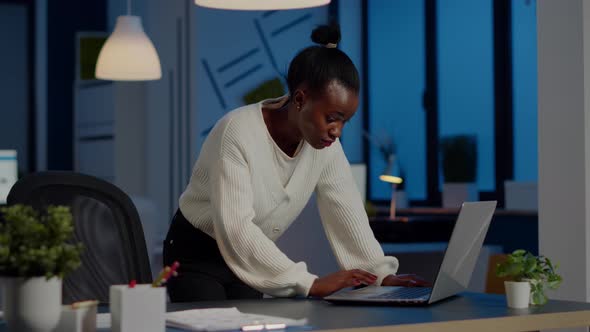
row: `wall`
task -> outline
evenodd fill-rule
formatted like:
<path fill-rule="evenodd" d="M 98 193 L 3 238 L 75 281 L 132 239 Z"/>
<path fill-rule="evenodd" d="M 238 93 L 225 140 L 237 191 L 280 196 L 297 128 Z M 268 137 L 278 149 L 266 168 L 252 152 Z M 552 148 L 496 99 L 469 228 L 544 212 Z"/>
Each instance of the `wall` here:
<path fill-rule="evenodd" d="M 316 24 L 326 22 L 327 8 L 323 8 L 270 12 L 248 11 L 227 11 L 198 7 L 191 1 L 176 2 L 172 5 L 155 0 L 148 2 L 145 19 L 145 28 L 158 50 L 162 65 L 163 77 L 159 81 L 147 83 L 146 100 L 146 194 L 155 201 L 161 214 L 160 221 L 168 220 L 177 207 L 177 199 L 188 182 L 191 170 L 208 130 L 228 111 L 243 104 L 241 100 L 243 95 L 264 81 L 281 75 L 286 71 L 289 60 L 300 49 L 311 44 L 309 33 Z"/>
<path fill-rule="evenodd" d="M 145 172 L 145 152 L 147 147 L 145 144 L 146 115 L 145 98 L 146 84 L 141 82 L 117 82 L 113 84 L 114 92 L 114 130 L 115 134 L 114 157 L 115 183 L 129 195 L 137 195 L 141 196 L 145 195 L 145 185 L 146 181 Z"/>
<path fill-rule="evenodd" d="M 36 170 L 41 171 L 47 169 L 47 51 L 47 0 L 35 0 L 36 9 L 35 12 L 36 17 L 35 28 L 35 93 L 36 131 L 36 150 L 37 154 L 36 159 L 37 163 Z"/>
<path fill-rule="evenodd" d="M 194 25 L 194 4 L 190 1 L 177 1 L 173 3 L 158 1 L 147 1 L 144 19 L 144 28 L 156 47 L 160 58 L 162 69 L 162 76 L 160 80 L 146 83 L 145 128 L 145 196 L 151 200 L 156 208 L 156 236 L 162 239 L 177 205 L 177 201 L 181 186 L 186 185 L 191 166 L 191 146 L 193 146 L 189 128 L 193 125 L 190 114 L 194 112 L 192 97 L 195 86 L 191 84 L 194 77 L 189 64 L 195 61 L 193 47 Z"/>
<path fill-rule="evenodd" d="M 589 246 L 590 224 L 589 202 L 590 193 L 590 3 L 582 0 L 557 1 L 541 0 L 537 2 L 538 64 L 539 194 L 539 252 L 559 264 L 559 271 L 565 281 L 558 291 L 549 294 L 551 298 L 584 301 L 590 300 Z"/>
<path fill-rule="evenodd" d="M 102 31 L 106 29 L 106 6 L 104 1 L 85 1 L 64 0 L 60 1 L 47 1 L 47 129 L 47 168 L 54 170 L 73 170 L 73 88 L 75 72 L 75 35 L 77 31 Z"/>
<path fill-rule="evenodd" d="M 194 92 L 196 96 L 197 147 L 201 145 L 205 138 L 207 130 L 222 116 L 228 111 L 244 104 L 242 100 L 243 95 L 266 80 L 286 76 L 290 60 L 301 49 L 312 44 L 309 36 L 314 26 L 327 22 L 327 7 L 284 11 L 253 12 L 247 11 L 225 11 L 198 7 L 196 11 L 196 35 L 198 58 L 196 62 L 197 88 Z"/>
<path fill-rule="evenodd" d="M 26 6 L 18 4 L 8 4 L 2 3 L 0 7 L 0 38 L 3 42 L 3 47 L 0 53 L 0 97 L 2 103 L 0 110 L 0 149 L 16 149 L 20 170 L 25 171 L 28 164 L 28 105 L 29 101 L 28 90 L 28 48 L 27 41 L 28 19 Z"/>
<path fill-rule="evenodd" d="M 116 112 L 131 112 L 116 115 L 116 146 L 117 184 L 140 200 L 149 214 L 143 222 L 149 249 L 155 252 L 151 263 L 157 264 L 157 256 L 171 217 L 178 205 L 178 198 L 188 183 L 192 168 L 209 128 L 228 111 L 243 104 L 241 98 L 248 91 L 267 79 L 279 76 L 287 70 L 288 63 L 296 51 L 311 44 L 309 34 L 314 26 L 327 20 L 327 8 L 271 12 L 256 12 L 225 11 L 197 7 L 192 0 L 169 2 L 149 0 L 136 11 L 142 18 L 145 30 L 157 49 L 162 67 L 162 76 L 160 80 L 141 83 L 118 84 L 116 95 Z M 125 8 L 120 0 L 110 0 L 108 8 L 108 20 L 110 27 Z M 131 101 L 140 106 L 130 110 L 123 104 Z M 131 158 L 143 153 L 143 157 Z M 132 98 L 126 101 L 120 97 Z M 125 132 L 130 128 L 134 133 Z"/>
<path fill-rule="evenodd" d="M 342 1 L 337 1 L 338 10 L 338 18 L 341 25 L 342 41 L 338 47 L 349 56 L 357 68 L 362 79 L 364 73 L 362 68 L 363 60 L 362 1 Z M 364 163 L 363 146 L 363 118 L 368 110 L 364 110 L 362 87 L 359 102 L 359 107 L 355 115 L 347 124 L 344 130 L 341 139 L 344 151 L 350 163 Z M 361 81 L 361 85 L 366 83 Z"/>

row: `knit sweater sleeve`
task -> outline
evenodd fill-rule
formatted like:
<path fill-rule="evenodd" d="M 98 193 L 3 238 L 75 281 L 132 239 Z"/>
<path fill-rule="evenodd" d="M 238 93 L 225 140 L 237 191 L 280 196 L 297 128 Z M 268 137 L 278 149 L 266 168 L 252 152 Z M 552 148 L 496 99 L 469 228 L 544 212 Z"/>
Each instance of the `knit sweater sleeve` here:
<path fill-rule="evenodd" d="M 342 269 L 363 269 L 378 275 L 377 285 L 380 285 L 383 279 L 388 275 L 396 273 L 398 268 L 398 260 L 391 256 L 385 256 L 370 227 L 361 197 L 353 178 L 350 166 L 339 143 L 332 146 L 336 150 L 332 159 L 323 170 L 316 188 L 316 194 L 321 218 L 328 238 L 339 264 Z"/>
<path fill-rule="evenodd" d="M 295 263 L 288 258 L 262 231 L 253 221 L 256 215 L 252 204 L 254 200 L 249 169 L 247 162 L 243 154 L 239 136 L 230 130 L 224 132 L 217 161 L 213 163 L 210 171 L 212 212 L 215 236 L 222 255 L 230 268 L 245 283 L 262 292 L 273 296 L 284 297 L 299 295 L 307 296 L 312 285 L 317 276 L 309 273 L 304 262 Z"/>

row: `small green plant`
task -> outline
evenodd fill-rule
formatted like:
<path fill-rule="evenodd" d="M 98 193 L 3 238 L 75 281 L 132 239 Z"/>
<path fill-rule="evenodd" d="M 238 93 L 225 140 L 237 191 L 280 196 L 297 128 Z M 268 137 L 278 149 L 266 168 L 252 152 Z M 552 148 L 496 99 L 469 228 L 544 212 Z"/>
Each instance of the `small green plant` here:
<path fill-rule="evenodd" d="M 476 137 L 469 135 L 457 135 L 455 136 L 448 136 L 441 139 L 442 169 L 445 182 L 450 183 L 471 182 L 475 182 L 476 178 L 477 158 L 477 152 Z"/>
<path fill-rule="evenodd" d="M 365 203 L 365 210 L 369 218 L 372 218 L 377 216 L 377 209 L 375 205 L 370 201 L 367 200 Z"/>
<path fill-rule="evenodd" d="M 528 281 L 531 285 L 531 299 L 533 304 L 541 305 L 547 303 L 547 298 L 545 294 L 545 288 L 554 289 L 558 288 L 562 281 L 562 277 L 556 273 L 557 266 L 553 265 L 549 258 L 542 256 L 536 256 L 525 250 L 519 249 L 508 255 L 506 261 L 498 264 L 496 268 L 496 275 L 503 278 L 508 277 L 514 279 L 514 281 Z"/>
<path fill-rule="evenodd" d="M 243 101 L 246 105 L 256 103 L 266 99 L 280 97 L 286 93 L 281 80 L 277 77 L 278 78 L 271 79 L 264 82 L 243 96 Z"/>
<path fill-rule="evenodd" d="M 50 206 L 40 213 L 31 207 L 23 205 L 12 205 L 12 206 L 0 208 L 0 275 L 12 277 L 33 277 L 44 276 L 48 279 L 55 276 L 62 278 L 80 266 L 80 257 L 83 247 L 81 243 L 71 243 L 74 229 L 72 219 L 72 215 L 68 207 L 62 206 Z"/>

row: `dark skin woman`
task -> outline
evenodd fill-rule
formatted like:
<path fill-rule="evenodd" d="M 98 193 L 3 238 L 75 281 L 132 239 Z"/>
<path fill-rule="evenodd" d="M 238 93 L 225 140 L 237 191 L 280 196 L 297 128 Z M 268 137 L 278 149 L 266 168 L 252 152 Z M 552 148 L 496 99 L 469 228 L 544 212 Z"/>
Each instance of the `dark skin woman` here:
<path fill-rule="evenodd" d="M 312 40 L 319 45 L 305 48 L 292 60 L 287 77 L 289 92 L 287 96 L 242 107 L 229 113 L 217 123 L 204 144 L 194 169 L 189 185 L 179 200 L 179 208 L 171 224 L 164 246 L 164 263 L 180 262 L 179 276 L 169 281 L 168 290 L 172 302 L 186 301 L 261 298 L 264 293 L 277 297 L 298 296 L 324 297 L 344 288 L 365 285 L 402 286 L 426 286 L 430 284 L 415 275 L 397 275 L 398 260 L 384 255 L 369 226 L 367 217 L 339 140 L 345 124 L 354 116 L 358 107 L 360 84 L 357 71 L 352 62 L 336 45 L 340 39 L 340 30 L 334 26 L 322 26 L 312 32 Z M 314 192 L 317 197 L 321 220 L 341 270 L 326 276 L 316 276 L 308 272 L 304 262 L 293 262 L 273 243 L 304 208 Z"/>
<path fill-rule="evenodd" d="M 291 157 L 303 139 L 317 149 L 322 149 L 331 145 L 341 134 L 346 123 L 353 117 L 357 110 L 359 102 L 358 93 L 345 87 L 335 79 L 327 84 L 323 91 L 314 95 L 304 84 L 298 88 L 290 99 L 285 98 L 284 104 L 278 107 L 275 105 L 262 108 L 265 122 L 272 137 L 280 148 Z M 355 269 L 351 270 L 339 271 L 317 279 L 313 284 L 309 294 L 311 296 L 324 297 L 344 288 L 362 285 L 373 285 L 378 277 L 366 271 Z M 389 275 L 382 281 L 381 286 L 430 286 L 429 282 L 418 276 L 411 274 Z"/>

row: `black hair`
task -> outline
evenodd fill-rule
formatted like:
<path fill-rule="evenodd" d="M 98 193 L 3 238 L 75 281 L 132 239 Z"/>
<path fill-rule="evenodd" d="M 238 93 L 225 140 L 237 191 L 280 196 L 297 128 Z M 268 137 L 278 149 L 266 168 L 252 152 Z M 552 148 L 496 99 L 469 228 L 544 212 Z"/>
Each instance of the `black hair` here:
<path fill-rule="evenodd" d="M 357 70 L 350 58 L 343 52 L 335 47 L 341 40 L 340 27 L 336 24 L 318 26 L 312 31 L 311 38 L 313 42 L 322 46 L 311 46 L 304 49 L 297 54 L 290 63 L 287 79 L 289 92 L 292 96 L 295 91 L 300 85 L 305 83 L 312 93 L 320 94 L 324 92 L 326 85 L 335 80 L 347 88 L 358 94 L 360 88 L 359 75 Z"/>

